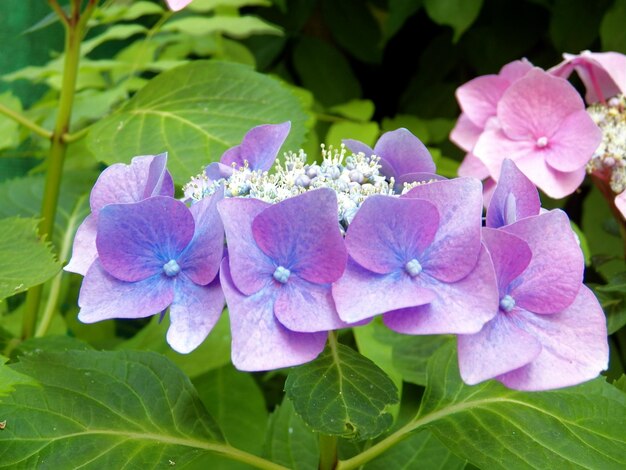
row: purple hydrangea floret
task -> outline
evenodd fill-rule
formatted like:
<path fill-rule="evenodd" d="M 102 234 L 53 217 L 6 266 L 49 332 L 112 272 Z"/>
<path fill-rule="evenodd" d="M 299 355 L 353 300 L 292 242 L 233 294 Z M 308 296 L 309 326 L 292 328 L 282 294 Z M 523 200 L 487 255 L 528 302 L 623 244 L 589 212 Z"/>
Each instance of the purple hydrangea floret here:
<path fill-rule="evenodd" d="M 156 196 L 135 203 L 106 205 L 101 209 L 98 222 L 96 243 L 98 254 L 84 278 L 79 297 L 79 320 L 88 323 L 114 318 L 140 318 L 157 314 L 169 307 L 171 324 L 167 334 L 167 342 L 178 352 L 187 353 L 196 348 L 206 337 L 218 319 L 224 305 L 224 298 L 217 275 L 224 249 L 223 226 L 215 206 L 223 194 L 218 193 L 189 207 L 170 197 Z"/>

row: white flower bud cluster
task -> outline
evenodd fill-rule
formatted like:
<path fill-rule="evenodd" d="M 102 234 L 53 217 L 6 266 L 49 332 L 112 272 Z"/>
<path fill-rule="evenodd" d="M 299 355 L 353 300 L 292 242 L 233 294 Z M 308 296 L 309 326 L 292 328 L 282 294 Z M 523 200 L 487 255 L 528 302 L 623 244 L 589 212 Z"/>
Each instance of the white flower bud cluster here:
<path fill-rule="evenodd" d="M 610 175 L 610 187 L 617 195 L 626 189 L 626 95 L 617 95 L 609 100 L 606 106 L 600 103 L 591 106 L 586 110 L 603 132 L 603 139 L 587 166 L 587 173 L 600 172 L 605 172 Z"/>
<path fill-rule="evenodd" d="M 186 199 L 195 202 L 214 193 L 220 186 L 224 185 L 226 197 L 252 197 L 271 203 L 275 203 L 310 190 L 321 188 L 331 188 L 336 192 L 338 200 L 338 218 L 343 227 L 347 227 L 354 217 L 358 209 L 365 199 L 373 194 L 395 195 L 393 178 L 388 182 L 380 172 L 379 157 L 374 155 L 368 156 L 362 153 L 348 155 L 343 144 L 338 150 L 331 146 L 327 148 L 322 144 L 322 163 L 307 164 L 307 154 L 303 151 L 286 153 L 282 162 L 277 159 L 274 165 L 274 172 L 251 170 L 246 163 L 244 167 L 236 168 L 233 174 L 227 179 L 210 182 L 204 174 L 197 175 L 183 188 Z"/>

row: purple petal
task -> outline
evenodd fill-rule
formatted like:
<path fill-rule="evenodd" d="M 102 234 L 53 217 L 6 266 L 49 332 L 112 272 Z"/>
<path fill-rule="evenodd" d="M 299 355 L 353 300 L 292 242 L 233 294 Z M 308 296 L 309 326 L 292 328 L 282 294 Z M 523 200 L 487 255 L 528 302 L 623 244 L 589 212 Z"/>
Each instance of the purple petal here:
<path fill-rule="evenodd" d="M 355 154 L 362 153 L 368 157 L 375 154 L 374 150 L 370 147 L 363 143 L 359 141 L 351 139 L 345 139 L 341 141 L 351 152 Z"/>
<path fill-rule="evenodd" d="M 221 179 L 227 179 L 235 172 L 232 166 L 225 165 L 219 162 L 214 162 L 205 167 L 205 173 L 210 183 Z"/>
<path fill-rule="evenodd" d="M 519 237 L 528 244 L 532 252 L 532 260 L 522 274 L 516 278 L 511 285 L 509 294 L 515 299 L 517 306 L 535 313 L 553 313 L 561 311 L 567 307 L 574 301 L 582 283 L 584 264 L 582 252 L 565 213 L 557 209 L 540 215 L 523 219 L 501 229 Z"/>
<path fill-rule="evenodd" d="M 217 211 L 217 202 L 223 199 L 223 187 L 211 196 L 203 199 L 190 207 L 190 211 L 194 219 L 195 225 L 195 231 L 193 239 L 178 259 L 178 263 L 187 276 L 195 283 L 199 285 L 206 285 L 215 278 L 222 260 L 224 248 L 224 227 Z"/>
<path fill-rule="evenodd" d="M 307 281 L 320 284 L 331 283 L 337 280 L 344 271 L 347 260 L 347 253 L 337 219 L 337 199 L 333 189 L 321 188 L 287 199 L 269 207 L 256 216 L 252 224 L 253 236 L 260 249 L 279 266 L 283 266 Z"/>
<path fill-rule="evenodd" d="M 454 282 L 463 278 L 473 270 L 481 249 L 480 235 L 482 214 L 482 188 L 479 180 L 471 178 L 457 178 L 457 179 L 433 182 L 415 187 L 402 197 L 422 199 L 431 202 L 437 208 L 440 218 L 439 228 L 432 243 L 424 254 L 423 268 L 432 276 L 442 281 L 449 282 Z"/>
<path fill-rule="evenodd" d="M 458 282 L 452 283 L 439 282 L 435 279 L 424 277 L 425 281 L 423 286 L 430 289 L 435 293 L 436 297 L 431 303 L 417 307 L 398 310 L 385 314 L 383 318 L 386 325 L 397 332 L 408 334 L 469 334 L 477 332 L 498 313 L 499 298 L 494 269 L 487 251 L 483 248 L 480 253 L 475 269 L 467 276 Z"/>
<path fill-rule="evenodd" d="M 363 268 L 350 258 L 343 276 L 332 286 L 332 291 L 338 313 L 342 320 L 351 323 L 367 319 L 394 310 L 426 304 L 434 300 L 436 296 L 433 290 L 422 287 L 419 278 L 413 278 L 403 271 L 397 271 L 390 274 L 376 274 Z"/>
<path fill-rule="evenodd" d="M 79 320 L 85 323 L 91 323 L 103 320 L 117 318 L 141 318 L 160 313 L 172 303 L 174 296 L 173 282 L 165 276 L 158 274 L 138 282 L 129 282 L 121 281 L 108 274 L 97 259 L 89 269 L 83 281 L 79 295 L 78 304 L 81 309 L 78 316 Z"/>
<path fill-rule="evenodd" d="M 274 305 L 274 313 L 277 319 L 287 328 L 292 331 L 311 333 L 348 327 L 347 323 L 343 322 L 338 316 L 329 283 L 323 285 L 311 283 L 305 280 L 295 277 L 281 287 Z"/>
<path fill-rule="evenodd" d="M 248 198 L 228 198 L 218 202 L 217 207 L 223 223 L 226 234 L 231 270 L 234 283 L 241 292 L 247 295 L 251 295 L 265 287 L 269 283 L 273 283 L 272 276 L 276 268 L 272 261 L 257 245 L 252 233 L 252 223 L 256 216 L 268 208 L 270 204 L 259 200 Z"/>
<path fill-rule="evenodd" d="M 167 157 L 167 153 L 154 156 L 141 156 L 133 158 L 130 165 L 122 164 L 114 164 L 103 171 L 94 186 L 90 196 L 90 204 L 92 213 L 97 214 L 105 205 L 137 202 L 154 195 L 173 196 L 174 191 L 171 177 L 165 168 Z"/>
<path fill-rule="evenodd" d="M 461 377 L 466 384 L 473 385 L 521 367 L 530 363 L 541 353 L 541 343 L 532 335 L 521 329 L 505 314 L 499 313 L 496 317 L 485 325 L 478 333 L 458 336 L 458 358 Z"/>
<path fill-rule="evenodd" d="M 121 280 L 132 282 L 141 280 L 161 272 L 164 264 L 171 260 L 177 260 L 179 256 L 193 238 L 195 224 L 190 211 L 182 202 L 168 197 L 156 196 L 136 203 L 126 204 L 111 204 L 104 207 L 100 213 L 96 243 L 101 264 L 108 273 Z"/>
<path fill-rule="evenodd" d="M 220 159 L 221 163 L 231 167 L 233 163 L 238 167 L 243 167 L 246 160 L 252 170 L 269 170 L 273 163 L 290 130 L 291 125 L 289 121 L 279 124 L 270 124 L 257 126 L 248 131 L 244 137 L 240 145 L 233 147 L 225 152 Z"/>
<path fill-rule="evenodd" d="M 538 215 L 540 210 L 540 203 L 538 191 L 528 178 L 520 171 L 512 160 L 506 159 L 503 163 L 499 180 L 490 202 L 488 210 L 486 223 L 488 227 L 496 228 L 510 224 L 519 219 L 530 216 Z"/>
<path fill-rule="evenodd" d="M 436 167 L 428 150 L 421 141 L 405 128 L 398 128 L 400 129 L 384 133 L 377 142 L 374 149 L 374 153 L 381 158 L 381 173 L 387 176 L 397 178 L 409 173 L 435 173 Z"/>
<path fill-rule="evenodd" d="M 72 256 L 69 262 L 64 268 L 65 271 L 72 272 L 85 276 L 89 268 L 98 255 L 96 245 L 97 221 L 93 214 L 89 214 L 84 220 L 76 232 L 73 243 Z"/>
<path fill-rule="evenodd" d="M 403 269 L 407 262 L 416 259 L 421 262 L 423 253 L 432 243 L 440 223 L 440 218 L 435 206 L 428 201 L 416 199 L 400 199 L 389 196 L 380 196 L 374 195 L 365 200 L 348 229 L 345 243 L 349 254 L 356 262 L 365 268 L 376 273 L 384 274 Z"/>
<path fill-rule="evenodd" d="M 513 312 L 519 325 L 538 340 L 542 346 L 541 352 L 530 364 L 496 378 L 510 388 L 531 391 L 552 389 L 578 384 L 598 376 L 601 371 L 607 369 L 609 356 L 605 316 L 596 298 L 587 287 L 582 286 L 573 304 L 563 311 L 553 315 L 535 315 L 521 310 Z"/>
<path fill-rule="evenodd" d="M 218 320 L 224 307 L 224 296 L 218 278 L 207 285 L 198 285 L 188 279 L 184 276 L 180 276 L 176 281 L 174 298 L 170 308 L 170 326 L 167 332 L 167 342 L 177 352 L 187 354 L 199 346 L 206 338 Z"/>
<path fill-rule="evenodd" d="M 235 286 L 231 277 L 228 258 L 224 259 L 220 272 L 220 280 L 229 309 L 232 339 L 232 361 L 237 369 L 248 371 L 268 370 L 299 365 L 315 359 L 323 350 L 327 336 L 326 332 L 314 333 L 299 333 L 288 330 L 273 316 L 274 304 L 278 289 L 270 287 L 250 296 L 242 295 Z"/>
<path fill-rule="evenodd" d="M 508 288 L 512 281 L 518 277 L 528 266 L 532 258 L 532 253 L 530 248 L 526 242 L 520 238 L 505 231 L 488 228 L 483 228 L 482 234 L 484 243 L 489 253 L 493 263 L 499 290 L 499 294 L 500 298 L 509 293 Z"/>
<path fill-rule="evenodd" d="M 456 91 L 456 97 L 463 112 L 471 122 L 480 128 L 484 128 L 488 119 L 496 115 L 497 104 L 505 91 L 509 87 L 510 83 L 507 79 L 494 75 L 485 75 L 473 79 L 461 86 Z"/>

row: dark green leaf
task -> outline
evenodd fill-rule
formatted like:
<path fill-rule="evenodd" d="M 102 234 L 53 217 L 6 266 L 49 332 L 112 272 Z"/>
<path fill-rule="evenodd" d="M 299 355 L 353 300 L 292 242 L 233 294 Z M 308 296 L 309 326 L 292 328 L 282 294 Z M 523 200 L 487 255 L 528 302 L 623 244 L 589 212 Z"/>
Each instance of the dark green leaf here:
<path fill-rule="evenodd" d="M 277 407 L 270 417 L 265 443 L 265 456 L 275 462 L 294 470 L 314 470 L 318 469 L 319 453 L 319 444 L 317 435 L 310 430 L 296 413 L 290 400 L 285 399 L 281 405 Z"/>
<path fill-rule="evenodd" d="M 313 430 L 325 434 L 363 440 L 373 438 L 379 435 L 392 425 L 392 417 L 388 408 L 399 401 L 397 389 L 389 377 L 371 361 L 349 348 L 331 339 L 331 343 L 316 360 L 292 369 L 285 384 L 285 390 L 296 411 Z"/>
<path fill-rule="evenodd" d="M 15 391 L 15 386 L 20 385 L 30 385 L 37 386 L 37 381 L 27 375 L 22 374 L 14 370 L 5 364 L 9 359 L 1 355 L 0 356 L 0 400 L 5 396 Z M 0 420 L 5 419 L 0 416 Z"/>
<path fill-rule="evenodd" d="M 465 30 L 468 29 L 478 16 L 482 5 L 482 0 L 424 0 L 424 5 L 429 16 L 433 21 L 439 24 L 451 26 L 454 30 L 454 43 L 458 40 Z"/>
<path fill-rule="evenodd" d="M 440 348 L 451 341 L 449 337 L 437 335 L 429 336 L 412 336 L 398 335 L 393 343 L 393 347 L 392 358 L 395 368 L 401 373 L 404 380 L 419 385 L 425 385 L 427 382 L 427 366 L 429 361 L 436 352 Z"/>
<path fill-rule="evenodd" d="M 183 466 L 223 440 L 219 430 L 205 409 L 188 379 L 169 361 L 155 353 L 123 352 L 70 351 L 66 352 L 43 352 L 22 356 L 19 362 L 8 367 L 14 371 L 31 377 L 40 383 L 40 387 L 17 386 L 15 392 L 0 402 L 0 415 L 6 422 L 6 427 L 0 434 L 0 468 L 143 468 L 166 468 L 171 465 Z"/>
<path fill-rule="evenodd" d="M 607 326 L 608 334 L 612 334 L 622 328 L 626 323 L 626 273 L 621 273 L 614 277 L 606 285 L 591 285 L 607 317 Z"/>
<path fill-rule="evenodd" d="M 423 0 L 389 0 L 389 15 L 385 24 L 384 33 L 385 41 L 387 41 L 393 37 L 402 27 L 409 18 L 421 8 Z"/>
<path fill-rule="evenodd" d="M 242 65 L 215 61 L 196 61 L 161 74 L 153 79 L 118 111 L 96 124 L 89 135 L 89 145 L 97 158 L 109 164 L 122 161 L 127 163 L 134 155 L 157 154 L 167 150 L 169 154 L 168 166 L 176 182 L 185 183 L 192 176 L 198 173 L 210 162 L 219 160 L 222 153 L 231 146 L 238 144 L 249 129 L 260 124 L 282 122 L 288 120 L 292 121 L 292 129 L 285 147 L 295 147 L 302 142 L 305 132 L 304 123 L 307 118 L 300 100 L 280 82 Z"/>
<path fill-rule="evenodd" d="M 597 36 L 602 16 L 608 3 L 604 0 L 592 2 L 585 0 L 556 0 L 552 9 L 550 25 L 550 37 L 557 51 L 572 51 L 576 52 L 590 48 Z"/>
<path fill-rule="evenodd" d="M 626 29 L 624 23 L 626 16 L 626 0 L 615 0 L 615 2 L 605 15 L 602 21 L 600 29 L 600 34 L 603 50 L 610 50 L 618 52 L 626 53 Z"/>
<path fill-rule="evenodd" d="M 37 234 L 37 220 L 13 217 L 0 219 L 0 300 L 26 290 L 30 287 L 44 282 L 53 276 L 60 270 L 61 266 L 55 258 L 48 244 L 40 240 Z"/>
<path fill-rule="evenodd" d="M 624 431 L 624 417 L 626 413 L 626 396 L 601 377 L 585 384 L 548 392 L 521 392 L 508 389 L 493 380 L 472 387 L 464 385 L 459 376 L 455 347 L 442 348 L 429 363 L 428 384 L 417 421 L 427 425 L 443 443 L 455 453 L 481 468 L 504 469 L 551 468 L 572 468 L 623 469 L 626 465 L 626 435 Z"/>
<path fill-rule="evenodd" d="M 626 393 L 626 375 L 622 375 L 620 378 L 613 383 L 614 386 L 625 393 Z"/>

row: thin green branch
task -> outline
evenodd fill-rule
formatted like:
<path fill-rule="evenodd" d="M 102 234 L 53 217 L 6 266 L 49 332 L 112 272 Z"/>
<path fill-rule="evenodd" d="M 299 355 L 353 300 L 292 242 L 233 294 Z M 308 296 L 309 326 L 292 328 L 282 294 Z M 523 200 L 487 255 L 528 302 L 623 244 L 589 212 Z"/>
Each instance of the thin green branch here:
<path fill-rule="evenodd" d="M 65 12 L 60 6 L 57 1 L 58 0 L 48 0 L 49 5 L 58 16 L 61 22 L 63 23 L 65 27 L 69 27 L 69 19 Z"/>
<path fill-rule="evenodd" d="M 0 113 L 3 114 L 13 120 L 27 128 L 31 130 L 35 133 L 47 139 L 51 139 L 52 135 L 52 132 L 40 126 L 26 117 L 20 113 L 7 107 L 0 102 Z"/>
<path fill-rule="evenodd" d="M 67 133 L 62 136 L 63 141 L 68 144 L 71 143 L 75 142 L 82 139 L 83 138 L 88 134 L 91 128 L 91 125 L 73 133 Z"/>

